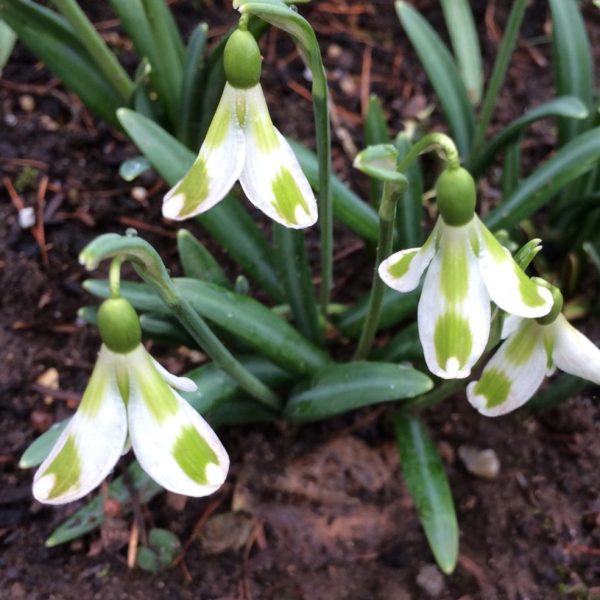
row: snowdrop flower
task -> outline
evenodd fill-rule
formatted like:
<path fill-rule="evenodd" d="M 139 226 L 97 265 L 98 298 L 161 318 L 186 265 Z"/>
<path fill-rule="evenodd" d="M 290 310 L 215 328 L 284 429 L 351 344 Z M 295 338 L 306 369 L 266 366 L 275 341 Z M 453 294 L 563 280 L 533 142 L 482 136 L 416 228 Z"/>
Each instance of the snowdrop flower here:
<path fill-rule="evenodd" d="M 524 320 L 514 316 L 506 318 L 501 335 L 505 340 L 485 367 L 479 380 L 471 382 L 467 387 L 467 395 L 470 403 L 484 416 L 499 416 L 514 410 L 526 403 L 536 392 L 546 375 L 551 375 L 557 368 L 600 385 L 600 349 L 570 324 L 561 313 L 563 301 L 559 291 L 554 287 L 555 304 L 549 316 L 535 320 Z"/>
<path fill-rule="evenodd" d="M 38 501 L 49 504 L 62 504 L 81 498 L 100 484 L 112 470 L 121 455 L 129 448 L 128 437 L 141 467 L 162 487 L 177 493 L 196 497 L 211 494 L 222 485 L 228 472 L 229 458 L 217 436 L 206 422 L 175 390 L 193 391 L 197 388 L 192 380 L 171 375 L 150 356 L 141 343 L 141 331 L 138 318 L 132 306 L 121 297 L 104 301 L 98 314 L 98 325 L 103 342 L 91 377 L 77 411 L 34 476 L 33 495 Z"/>
<path fill-rule="evenodd" d="M 440 216 L 430 236 L 422 247 L 400 251 L 382 262 L 379 268 L 379 275 L 387 285 L 400 292 L 407 292 L 417 288 L 423 274 L 427 270 L 418 307 L 418 328 L 427 366 L 436 375 L 446 379 L 467 377 L 484 350 L 489 336 L 491 313 L 490 300 L 507 312 L 529 318 L 540 317 L 548 313 L 552 306 L 552 296 L 549 290 L 531 281 L 513 260 L 510 254 L 496 239 L 475 214 L 476 192 L 474 181 L 467 171 L 459 167 L 448 167 L 440 176 L 436 184 L 437 200 Z"/>
<path fill-rule="evenodd" d="M 224 64 L 227 81 L 219 104 L 195 163 L 184 177 L 164 196 L 163 215 L 171 219 L 182 220 L 207 211 L 223 199 L 238 179 L 248 199 L 259 209 L 276 222 L 291 228 L 304 228 L 316 223 L 318 211 L 314 194 L 290 146 L 272 123 L 260 83 L 261 59 L 259 48 L 252 34 L 239 28 L 230 37 L 224 50 Z"/>

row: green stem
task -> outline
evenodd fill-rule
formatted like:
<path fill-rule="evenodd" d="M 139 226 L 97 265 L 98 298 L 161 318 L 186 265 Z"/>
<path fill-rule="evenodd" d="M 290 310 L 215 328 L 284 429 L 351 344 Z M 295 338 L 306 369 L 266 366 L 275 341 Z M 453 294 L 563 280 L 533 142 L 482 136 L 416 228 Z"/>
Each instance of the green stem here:
<path fill-rule="evenodd" d="M 212 331 L 205 321 L 192 307 L 187 300 L 179 295 L 171 279 L 167 282 L 162 282 L 158 287 L 161 297 L 176 317 L 183 325 L 192 337 L 217 365 L 232 377 L 246 391 L 252 396 L 267 406 L 278 411 L 281 407 L 281 401 L 273 391 L 243 366 L 229 351 Z M 156 281 L 150 282 L 156 285 Z"/>
<path fill-rule="evenodd" d="M 395 216 L 396 208 L 400 193 L 396 184 L 386 181 L 384 184 L 379 211 L 379 236 L 374 273 L 366 318 L 364 322 L 357 348 L 354 355 L 354 360 L 363 360 L 368 354 L 375 336 L 380 317 L 385 288 L 385 284 L 378 275 L 379 266 L 392 252 Z"/>
<path fill-rule="evenodd" d="M 509 62 L 516 44 L 520 28 L 527 5 L 527 0 L 515 0 L 511 9 L 489 82 L 481 108 L 473 142 L 471 157 L 475 160 L 484 142 L 486 131 L 491 119 L 499 92 L 505 77 Z"/>
<path fill-rule="evenodd" d="M 123 104 L 128 105 L 134 90 L 134 84 L 115 56 L 110 50 L 75 0 L 52 0 L 69 23 L 79 40 L 85 47 L 96 64 L 121 98 Z"/>
<path fill-rule="evenodd" d="M 426 135 L 413 145 L 404 157 L 399 163 L 397 169 L 403 174 L 413 161 L 421 154 L 433 148 L 437 148 L 442 151 L 448 164 L 449 168 L 455 169 L 460 167 L 460 159 L 458 151 L 452 139 L 448 136 L 442 133 L 433 133 Z"/>
<path fill-rule="evenodd" d="M 123 260 L 121 257 L 115 257 L 111 262 L 109 272 L 109 282 L 110 296 L 115 299 L 121 297 L 120 290 L 120 271 Z"/>

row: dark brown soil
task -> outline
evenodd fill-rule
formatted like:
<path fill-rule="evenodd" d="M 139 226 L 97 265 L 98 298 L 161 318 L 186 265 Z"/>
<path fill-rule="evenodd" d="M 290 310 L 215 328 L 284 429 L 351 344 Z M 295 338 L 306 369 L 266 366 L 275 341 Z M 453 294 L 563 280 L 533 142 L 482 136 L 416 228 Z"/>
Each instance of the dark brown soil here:
<path fill-rule="evenodd" d="M 101 530 L 67 546 L 45 549 L 43 540 L 75 507 L 49 509 L 31 500 L 31 473 L 18 470 L 19 455 L 38 434 L 72 410 L 89 374 L 99 342 L 94 330 L 76 321 L 77 308 L 93 302 L 79 286 L 86 275 L 77 262 L 78 251 L 99 233 L 136 226 L 177 272 L 173 226 L 160 218 L 161 182 L 152 174 L 135 183 L 149 190 L 147 201 L 134 200 L 129 185 L 117 176 L 120 163 L 137 152 L 125 137 L 94 119 L 24 48 L 18 47 L 0 82 L 0 174 L 15 184 L 26 205 L 34 206 L 45 175 L 48 179 L 44 217 L 48 260 L 46 265 L 33 237 L 17 225 L 17 213 L 4 185 L 0 191 L 0 597 L 10 599 L 139 598 L 393 600 L 429 597 L 416 578 L 433 560 L 401 477 L 392 434 L 378 409 L 302 428 L 285 425 L 230 429 L 222 433 L 232 457 L 232 471 L 225 490 L 208 499 L 186 501 L 162 494 L 144 509 L 145 526 L 167 527 L 190 544 L 182 564 L 155 576 L 126 566 L 126 550 L 132 520 L 114 518 Z M 445 459 L 461 526 L 461 555 L 456 573 L 442 580 L 439 598 L 465 600 L 583 598 L 600 597 L 600 458 L 598 391 L 571 399 L 539 419 L 523 413 L 492 421 L 476 414 L 461 396 L 427 412 L 427 421 Z M 383 98 L 393 131 L 435 100 L 388 1 L 337 0 L 303 8 L 321 39 L 336 109 L 334 170 L 366 197 L 369 186 L 351 170 L 347 149 L 362 144 L 361 94 L 372 90 Z M 265 87 L 275 121 L 287 133 L 309 143 L 313 136 L 310 105 L 301 92 L 310 88 L 290 41 L 273 31 L 265 39 Z M 537 1 L 531 7 L 498 112 L 497 127 L 553 94 L 548 43 L 530 44 L 545 32 L 546 3 Z M 173 1 L 178 20 L 186 32 L 202 17 L 217 33 L 236 20 L 227 3 L 207 0 L 200 14 L 188 0 Z M 494 449 L 502 464 L 498 478 L 484 481 L 467 472 L 455 454 L 462 444 Z M 356 297 L 348 282 L 358 275 L 368 280 L 372 260 L 356 252 L 336 263 L 337 301 Z M 474 1 L 488 72 L 497 47 L 491 22 L 484 24 L 487 1 Z M 531 128 L 530 163 L 550 153 L 554 139 L 550 123 Z M 65 399 L 49 398 L 35 390 L 35 383 L 50 369 L 57 369 Z M 175 370 L 187 367 L 189 356 L 158 346 L 158 357 Z M 600 22 L 595 8 L 585 10 L 589 31 L 596 50 L 600 47 Z M 105 3 L 82 2 L 96 23 L 113 17 Z M 437 25 L 441 24 L 437 2 L 422 0 L 417 6 Z M 506 8 L 491 13 L 493 23 L 502 30 Z M 356 242 L 340 230 L 339 251 Z M 499 173 L 492 173 L 485 186 L 492 195 Z M 207 241 L 196 223 L 185 223 L 195 234 Z M 370 86 L 361 73 L 371 60 Z M 429 127 L 442 122 L 435 112 Z"/>

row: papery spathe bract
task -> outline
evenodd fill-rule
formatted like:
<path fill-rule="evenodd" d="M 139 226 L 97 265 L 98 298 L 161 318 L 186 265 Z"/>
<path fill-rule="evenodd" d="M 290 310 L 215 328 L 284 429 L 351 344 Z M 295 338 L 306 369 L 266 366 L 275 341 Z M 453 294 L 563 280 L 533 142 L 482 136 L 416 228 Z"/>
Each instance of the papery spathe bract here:
<path fill-rule="evenodd" d="M 539 317 L 548 313 L 552 306 L 552 295 L 548 290 L 529 279 L 476 215 L 466 223 L 458 226 L 448 225 L 440 215 L 433 231 L 423 247 L 404 250 L 391 256 L 380 265 L 379 274 L 386 284 L 400 292 L 409 292 L 417 287 L 423 274 L 427 269 L 418 308 L 418 320 L 419 334 L 428 368 L 435 374 L 443 378 L 463 378 L 468 376 L 473 366 L 483 353 L 489 337 L 491 313 L 490 300 L 509 313 L 530 318 Z"/>
<path fill-rule="evenodd" d="M 546 324 L 540 323 L 535 320 L 525 320 L 509 317 L 503 330 L 503 335 L 506 339 L 486 365 L 479 380 L 470 383 L 467 388 L 467 395 L 470 403 L 484 416 L 500 416 L 519 408 L 531 398 L 540 386 L 545 376 L 553 373 L 556 368 L 591 381 L 600 385 L 600 349 L 570 324 L 561 313 L 552 323 Z"/>
<path fill-rule="evenodd" d="M 48 504 L 62 504 L 81 498 L 100 484 L 111 472 L 125 448 L 128 431 L 134 453 L 145 471 L 162 486 L 173 492 L 197 497 L 211 494 L 221 486 L 228 472 L 229 458 L 219 439 L 203 418 L 177 393 L 176 388 L 188 391 L 196 389 L 194 382 L 186 378 L 175 377 L 158 365 L 141 344 L 128 353 L 116 353 L 102 345 L 94 370 L 77 411 L 34 476 L 33 492 L 35 499 Z"/>

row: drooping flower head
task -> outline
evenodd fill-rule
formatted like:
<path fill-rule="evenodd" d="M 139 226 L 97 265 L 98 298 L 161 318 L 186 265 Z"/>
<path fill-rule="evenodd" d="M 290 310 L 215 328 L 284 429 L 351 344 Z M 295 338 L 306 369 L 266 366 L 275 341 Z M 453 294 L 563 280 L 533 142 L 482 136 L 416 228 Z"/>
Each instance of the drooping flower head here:
<path fill-rule="evenodd" d="M 479 380 L 471 382 L 467 387 L 467 395 L 470 403 L 482 414 L 488 416 L 499 416 L 515 410 L 527 402 L 539 388 L 545 376 L 553 374 L 556 368 L 600 385 L 600 349 L 570 324 L 561 312 L 563 303 L 561 293 L 553 287 L 554 307 L 548 316 L 538 319 L 527 320 L 512 316 L 505 319 L 502 336 L 505 340 L 485 367 Z"/>
<path fill-rule="evenodd" d="M 254 37 L 246 30 L 238 29 L 230 37 L 224 51 L 224 64 L 227 81 L 219 104 L 197 158 L 190 170 L 164 197 L 163 213 L 166 218 L 182 220 L 207 211 L 224 198 L 238 179 L 248 199 L 259 209 L 272 219 L 290 228 L 304 228 L 316 223 L 318 211 L 314 194 L 290 146 L 272 123 L 260 83 L 261 59 L 259 47 Z"/>
<path fill-rule="evenodd" d="M 548 313 L 552 306 L 552 296 L 548 290 L 529 279 L 475 213 L 476 189 L 471 175 L 464 168 L 448 166 L 436 182 L 437 202 L 440 214 L 434 229 L 422 247 L 400 251 L 382 262 L 379 268 L 379 275 L 387 285 L 400 292 L 409 292 L 419 285 L 422 275 L 426 272 L 418 308 L 418 330 L 426 362 L 430 371 L 442 378 L 466 378 L 484 350 L 489 336 L 491 316 L 490 300 L 507 312 L 529 318 L 540 317 Z"/>
<path fill-rule="evenodd" d="M 175 390 L 194 391 L 197 387 L 192 380 L 171 375 L 150 356 L 141 343 L 141 331 L 138 318 L 132 306 L 121 297 L 105 300 L 98 312 L 98 325 L 103 343 L 96 364 L 77 411 L 34 476 L 33 495 L 40 503 L 61 504 L 81 498 L 100 484 L 112 470 L 123 452 L 128 448 L 128 435 L 135 454 L 143 469 L 165 489 L 188 496 L 203 496 L 213 493 L 222 485 L 228 472 L 229 458 L 219 439 L 207 423 Z"/>

